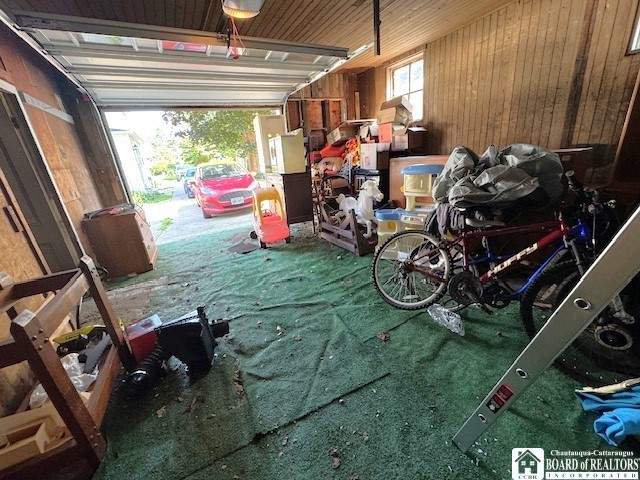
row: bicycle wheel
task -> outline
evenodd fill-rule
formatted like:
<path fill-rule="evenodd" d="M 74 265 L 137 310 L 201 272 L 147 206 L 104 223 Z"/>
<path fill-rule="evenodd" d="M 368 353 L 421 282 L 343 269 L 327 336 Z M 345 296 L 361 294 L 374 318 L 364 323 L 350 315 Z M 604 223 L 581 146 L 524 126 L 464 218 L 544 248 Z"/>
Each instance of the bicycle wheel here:
<path fill-rule="evenodd" d="M 640 364 L 640 329 L 635 321 L 633 323 L 621 321 L 610 305 L 567 347 L 554 364 L 559 370 L 586 385 L 595 386 L 617 383 L 637 375 Z M 532 339 L 579 281 L 580 276 L 574 261 L 561 262 L 561 263 L 542 273 L 526 291 L 521 302 L 520 311 L 524 329 L 528 336 Z"/>
<path fill-rule="evenodd" d="M 396 308 L 410 310 L 425 308 L 436 302 L 445 293 L 451 270 L 451 260 L 448 250 L 439 248 L 437 239 L 421 231 L 407 231 L 395 235 L 389 238 L 375 254 L 372 266 L 372 272 L 375 288 L 385 301 Z"/>

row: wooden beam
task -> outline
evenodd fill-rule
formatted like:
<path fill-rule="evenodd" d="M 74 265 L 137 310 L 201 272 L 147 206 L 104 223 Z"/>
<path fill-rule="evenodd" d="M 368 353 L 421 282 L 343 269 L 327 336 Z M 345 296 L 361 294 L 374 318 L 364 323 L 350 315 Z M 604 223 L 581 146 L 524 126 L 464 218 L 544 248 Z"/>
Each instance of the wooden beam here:
<path fill-rule="evenodd" d="M 117 318 L 105 291 L 94 263 L 92 259 L 87 256 L 82 256 L 80 267 L 84 273 L 89 284 L 89 289 L 99 311 L 103 319 L 107 332 L 110 336 L 115 347 L 118 352 L 122 364 L 127 368 L 135 366 L 135 361 L 127 344 L 122 331 L 119 327 L 119 323 Z"/>
<path fill-rule="evenodd" d="M 87 280 L 83 274 L 79 272 L 49 301 L 39 308 L 36 313 L 41 320 L 43 328 L 47 336 L 54 332 L 70 311 L 74 309 L 82 297 L 89 287 Z"/>
<path fill-rule="evenodd" d="M 79 269 L 75 269 L 56 273 L 16 283 L 13 288 L 13 297 L 18 298 L 22 298 L 54 291 L 62 289 L 65 285 L 69 283 L 73 277 L 80 273 Z"/>
<path fill-rule="evenodd" d="M 594 2 L 588 2 L 585 11 L 585 16 L 583 21 L 582 30 L 577 52 L 568 100 L 567 107 L 565 114 L 563 133 L 561 147 L 568 147 L 573 145 L 573 139 L 583 88 L 584 81 L 589 55 L 590 46 L 595 23 L 599 0 Z"/>
<path fill-rule="evenodd" d="M 374 30 L 375 52 L 376 57 L 381 55 L 381 41 L 380 28 L 381 24 L 380 15 L 380 0 L 373 0 L 373 18 Z"/>
<path fill-rule="evenodd" d="M 103 390 L 107 389 L 110 391 L 113 386 L 116 377 L 121 367 L 121 363 L 119 360 L 117 349 L 113 346 L 110 346 L 105 361 L 100 363 L 99 368 L 100 374 L 93 386 L 87 407 L 97 425 L 101 424 L 105 414 L 110 395 Z"/>

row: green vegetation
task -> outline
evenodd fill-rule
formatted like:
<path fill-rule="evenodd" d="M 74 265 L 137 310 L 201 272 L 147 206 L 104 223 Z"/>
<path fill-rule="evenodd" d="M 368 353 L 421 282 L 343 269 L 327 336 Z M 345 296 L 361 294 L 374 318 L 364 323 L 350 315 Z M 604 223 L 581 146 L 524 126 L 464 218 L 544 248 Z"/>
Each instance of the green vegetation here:
<path fill-rule="evenodd" d="M 163 161 L 159 161 L 152 165 L 150 169 L 151 173 L 155 176 L 163 174 L 174 174 L 175 164 L 171 162 Z"/>
<path fill-rule="evenodd" d="M 171 218 L 166 218 L 162 220 L 160 225 L 159 228 L 159 232 L 161 233 L 167 230 L 173 222 L 173 219 Z"/>
<path fill-rule="evenodd" d="M 185 163 L 195 165 L 209 161 L 217 157 L 221 159 L 255 158 L 257 153 L 253 122 L 254 117 L 259 114 L 271 114 L 273 111 L 265 110 L 254 111 L 246 110 L 193 110 L 191 111 L 169 111 L 164 114 L 165 120 L 176 128 L 176 135 L 182 138 L 181 146 Z"/>
<path fill-rule="evenodd" d="M 132 201 L 136 204 L 141 206 L 149 204 L 158 203 L 163 202 L 169 200 L 173 197 L 173 193 L 163 193 L 156 191 L 151 191 L 149 192 L 131 192 Z"/>

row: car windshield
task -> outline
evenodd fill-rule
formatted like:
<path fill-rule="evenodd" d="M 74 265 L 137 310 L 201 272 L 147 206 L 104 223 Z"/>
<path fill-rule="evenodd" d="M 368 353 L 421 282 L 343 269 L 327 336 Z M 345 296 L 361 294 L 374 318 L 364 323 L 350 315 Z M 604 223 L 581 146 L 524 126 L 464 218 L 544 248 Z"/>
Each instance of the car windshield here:
<path fill-rule="evenodd" d="M 185 176 L 187 178 L 191 178 L 195 177 L 196 171 L 196 169 L 194 168 L 190 168 L 192 169 L 187 170 Z"/>
<path fill-rule="evenodd" d="M 236 164 L 215 164 L 217 165 L 212 165 L 201 167 L 201 177 L 203 180 L 207 180 L 223 178 L 236 177 L 241 176 L 246 174 L 246 171 L 240 165 Z"/>

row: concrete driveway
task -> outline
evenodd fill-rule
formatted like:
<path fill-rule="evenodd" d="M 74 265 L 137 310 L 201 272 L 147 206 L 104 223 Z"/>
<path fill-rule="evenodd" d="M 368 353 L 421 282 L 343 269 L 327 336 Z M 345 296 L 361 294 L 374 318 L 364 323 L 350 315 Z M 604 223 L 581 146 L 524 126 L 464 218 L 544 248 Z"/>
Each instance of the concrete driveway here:
<path fill-rule="evenodd" d="M 245 211 L 226 214 L 208 219 L 203 218 L 202 211 L 194 198 L 188 198 L 184 191 L 182 182 L 176 182 L 172 199 L 164 202 L 143 206 L 145 214 L 149 222 L 157 244 L 169 243 L 203 235 L 222 232 L 240 227 L 246 227 L 248 239 L 250 232 L 253 228 L 251 208 Z M 170 218 L 171 224 L 163 232 L 160 226 L 167 223 Z"/>

